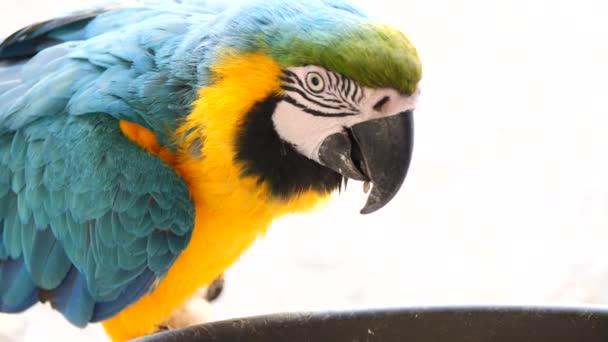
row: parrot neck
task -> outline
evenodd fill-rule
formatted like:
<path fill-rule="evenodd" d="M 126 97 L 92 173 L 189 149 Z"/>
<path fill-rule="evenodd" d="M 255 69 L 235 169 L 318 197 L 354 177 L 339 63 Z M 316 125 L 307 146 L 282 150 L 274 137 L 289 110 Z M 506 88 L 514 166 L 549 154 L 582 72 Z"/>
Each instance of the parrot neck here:
<path fill-rule="evenodd" d="M 246 116 L 238 134 L 236 159 L 242 164 L 244 174 L 253 176 L 258 178 L 260 182 L 266 184 L 271 195 L 280 199 L 288 199 L 296 197 L 301 193 L 311 190 L 322 195 L 328 194 L 339 188 L 342 178 L 340 174 L 306 157 L 296 150 L 294 146 L 280 138 L 273 123 L 272 116 L 279 102 L 283 101 L 283 97 L 279 95 L 272 95 L 264 100 L 254 105 L 250 112 Z"/>
<path fill-rule="evenodd" d="M 280 79 L 283 70 L 274 60 L 262 53 L 228 54 L 210 69 L 214 77 L 214 83 L 199 90 L 198 100 L 194 102 L 193 109 L 177 132 L 177 141 L 182 142 L 179 154 L 177 168 L 189 185 L 195 199 L 209 207 L 236 212 L 248 211 L 263 206 L 271 216 L 310 209 L 339 186 L 341 179 L 339 175 L 302 156 L 279 138 L 273 127 L 271 116 L 278 100 L 282 93 Z"/>

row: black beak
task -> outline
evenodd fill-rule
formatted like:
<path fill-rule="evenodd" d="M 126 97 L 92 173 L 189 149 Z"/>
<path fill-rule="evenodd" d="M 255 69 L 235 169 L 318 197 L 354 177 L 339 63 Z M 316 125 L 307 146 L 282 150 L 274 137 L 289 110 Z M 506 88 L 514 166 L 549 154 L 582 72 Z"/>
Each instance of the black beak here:
<path fill-rule="evenodd" d="M 348 178 L 364 181 L 369 181 L 374 184 L 365 206 L 361 211 L 362 214 L 367 214 L 377 211 L 391 201 L 399 190 L 407 174 L 412 155 L 413 143 L 413 111 L 407 111 L 397 115 L 366 121 L 355 125 L 346 131 L 334 134 L 326 138 L 319 149 L 319 159 L 324 165 Z"/>

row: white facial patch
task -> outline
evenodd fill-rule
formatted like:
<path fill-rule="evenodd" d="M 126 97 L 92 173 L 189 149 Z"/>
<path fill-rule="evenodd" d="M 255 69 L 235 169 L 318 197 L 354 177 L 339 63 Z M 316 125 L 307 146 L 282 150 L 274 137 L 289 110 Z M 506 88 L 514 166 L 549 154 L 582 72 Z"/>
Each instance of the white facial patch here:
<path fill-rule="evenodd" d="M 404 95 L 393 89 L 376 89 L 360 86 L 356 82 L 317 66 L 292 67 L 285 71 L 285 75 L 282 79 L 285 99 L 278 104 L 272 117 L 275 128 L 281 138 L 292 145 L 305 156 L 318 162 L 318 151 L 325 138 L 361 122 L 399 114 L 405 111 L 414 110 L 419 94 L 419 90 L 409 96 Z"/>

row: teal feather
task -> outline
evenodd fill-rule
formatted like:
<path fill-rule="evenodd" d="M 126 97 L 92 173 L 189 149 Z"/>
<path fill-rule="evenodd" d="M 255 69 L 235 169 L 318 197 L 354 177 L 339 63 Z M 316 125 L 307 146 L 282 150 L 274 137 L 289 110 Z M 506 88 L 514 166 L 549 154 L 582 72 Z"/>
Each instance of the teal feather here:
<path fill-rule="evenodd" d="M 7 195 L 10 189 L 10 188 L 9 184 L 0 182 L 0 200 Z M 2 204 L 0 204 L 0 214 L 2 211 Z M 0 217 L 4 217 L 2 216 L 0 216 Z"/>
<path fill-rule="evenodd" d="M 4 238 L 4 220 L 0 220 L 0 259 L 8 259 L 9 255 L 5 245 Z M 2 204 L 0 204 L 0 212 L 2 209 Z M 3 199 L 1 198 L 0 198 L 1 201 Z"/>
<path fill-rule="evenodd" d="M 173 204 L 164 197 L 161 192 L 154 192 L 150 194 L 151 198 L 150 200 L 153 200 L 155 203 L 155 205 L 162 209 L 169 209 Z"/>
<path fill-rule="evenodd" d="M 63 197 L 61 190 L 66 183 L 67 171 L 65 161 L 61 159 L 55 160 L 46 165 L 43 176 L 43 181 L 44 183 L 52 193 L 57 194 L 57 196 L 50 195 L 52 197 Z M 65 206 L 63 198 L 57 200 L 61 201 L 61 206 Z"/>
<path fill-rule="evenodd" d="M 121 243 L 125 248 L 123 249 L 132 251 L 134 253 L 131 255 L 139 255 L 137 256 L 146 255 L 147 253 L 147 245 L 148 243 L 146 238 L 136 238 L 129 242 L 123 242 L 121 239 Z M 178 250 L 182 251 L 184 248 Z"/>
<path fill-rule="evenodd" d="M 51 228 L 44 229 L 46 230 L 36 232 L 34 236 L 34 240 L 32 244 L 32 252 L 23 254 L 28 257 L 24 259 L 35 284 L 44 284 L 44 289 L 53 289 L 59 286 L 69 271 L 71 264 L 64 251 L 52 234 Z"/>
<path fill-rule="evenodd" d="M 14 209 L 10 207 L 12 194 L 10 196 L 7 191 L 7 193 L 6 194 L 0 195 L 0 217 L 5 218 L 9 215 L 9 213 L 13 211 Z M 0 224 L 0 240 L 2 237 L 2 233 L 4 229 L 4 224 Z"/>
<path fill-rule="evenodd" d="M 7 168 L 0 168 L 0 184 L 4 185 L 8 188 L 9 183 L 10 185 L 11 174 L 10 170 Z M 0 197 L 3 197 L 3 195 L 0 195 Z"/>
<path fill-rule="evenodd" d="M 114 238 L 112 230 L 112 214 L 110 209 L 108 212 L 97 220 L 97 225 L 100 227 L 97 231 L 101 242 L 103 243 L 105 247 L 112 248 L 117 246 L 118 242 Z"/>
<path fill-rule="evenodd" d="M 188 242 L 187 240 L 183 239 L 181 235 L 172 235 L 168 236 L 168 245 L 170 252 L 175 254 L 178 251 L 183 250 L 186 246 Z"/>
<path fill-rule="evenodd" d="M 27 184 L 26 191 L 30 188 L 36 187 L 42 184 L 44 173 L 44 168 L 38 166 L 34 166 L 30 164 L 31 165 L 26 165 L 26 167 L 24 171 L 24 176 L 26 180 L 27 178 Z"/>
<path fill-rule="evenodd" d="M 149 256 L 147 260 L 148 262 L 148 268 L 154 272 L 155 274 L 159 274 L 163 275 L 167 272 L 169 268 L 167 265 L 172 265 L 175 260 L 178 257 L 170 253 L 159 255 Z"/>
<path fill-rule="evenodd" d="M 23 224 L 27 223 L 31 220 L 32 214 L 31 208 L 30 208 L 26 197 L 22 192 L 17 198 L 17 212 L 19 221 Z"/>
<path fill-rule="evenodd" d="M 119 272 L 117 272 L 110 278 L 102 280 L 108 284 L 108 285 L 112 284 L 115 286 L 122 286 L 127 285 L 141 274 L 137 269 L 133 270 L 122 270 Z"/>
<path fill-rule="evenodd" d="M 55 215 L 49 215 L 53 218 L 50 221 L 50 226 L 54 236 L 58 240 L 64 242 L 64 246 L 66 240 L 69 236 L 68 231 L 64 228 L 67 227 L 67 214 L 65 213 Z M 45 211 L 49 212 L 48 211 L 45 205 Z M 49 200 L 52 201 L 52 199 Z"/>
<path fill-rule="evenodd" d="M 147 254 L 152 256 L 156 256 L 160 254 L 164 254 L 168 248 L 166 244 L 166 237 L 162 236 L 156 231 L 148 236 L 147 243 L 147 251 L 146 249 Z"/>
<path fill-rule="evenodd" d="M 153 227 L 148 227 L 144 230 L 140 229 L 142 220 L 143 220 L 143 216 L 132 217 L 125 212 L 118 215 L 119 219 L 120 225 L 119 227 L 129 233 L 133 234 L 137 236 L 145 236 L 149 234 L 149 230 Z"/>
<path fill-rule="evenodd" d="M 147 211 L 150 206 L 150 196 L 146 194 L 147 195 L 140 195 L 130 208 L 126 211 L 120 216 L 126 216 L 132 219 L 141 219 L 145 215 Z"/>
<path fill-rule="evenodd" d="M 48 213 L 44 208 L 43 206 L 42 206 L 37 209 L 33 209 L 32 211 L 33 217 L 33 224 L 36 229 L 46 229 L 46 228 L 51 221 L 51 219 Z M 44 196 L 42 196 L 38 198 L 44 198 Z M 41 191 L 40 190 L 39 194 L 43 192 Z M 48 201 L 48 198 L 45 199 Z"/>
<path fill-rule="evenodd" d="M 18 169 L 16 168 L 11 171 L 12 176 L 11 183 L 11 189 L 13 193 L 20 193 L 25 186 L 25 174 L 23 169 L 22 168 Z"/>
<path fill-rule="evenodd" d="M 29 208 L 33 211 L 38 211 L 39 209 L 43 209 L 43 203 L 48 200 L 48 196 L 45 196 L 44 190 L 45 192 L 46 190 L 44 186 L 40 186 L 40 182 L 35 181 L 29 184 L 29 178 L 26 174 L 26 179 L 28 179 L 28 186 L 24 190 L 22 194 L 25 202 Z"/>
<path fill-rule="evenodd" d="M 21 253 L 24 259 L 27 268 L 30 273 L 31 271 L 31 259 L 34 253 L 34 241 L 37 235 L 37 231 L 33 223 L 34 222 L 21 222 L 19 230 L 21 247 Z"/>
<path fill-rule="evenodd" d="M 98 235 L 95 225 L 95 221 L 91 221 L 86 224 L 86 229 L 88 233 L 88 248 L 93 257 L 95 261 L 95 265 L 102 266 L 103 262 L 104 252 L 106 248 L 103 244 L 100 237 Z"/>
<path fill-rule="evenodd" d="M 45 140 L 29 140 L 26 146 L 27 147 L 26 158 L 26 165 L 29 170 L 34 171 L 46 164 L 46 160 L 44 150 L 44 146 Z M 30 177 L 28 175 L 28 182 Z"/>
<path fill-rule="evenodd" d="M 125 270 L 129 270 L 140 269 L 146 262 L 147 258 L 146 254 L 135 255 L 131 253 L 124 249 L 118 249 L 118 264 L 121 269 Z"/>
<path fill-rule="evenodd" d="M 123 189 L 120 189 L 116 191 L 113 201 L 114 212 L 121 213 L 125 212 L 131 208 L 134 205 L 138 198 L 138 196 L 127 191 Z"/>
<path fill-rule="evenodd" d="M 12 139 L 11 135 L 7 134 L 4 135 L 0 134 L 0 165 L 9 165 L 9 160 L 11 159 L 11 155 Z M 10 174 L 10 170 L 7 168 L 3 170 L 0 170 L 0 174 Z M 0 179 L 2 179 L 1 175 Z"/>
<path fill-rule="evenodd" d="M 4 230 L 3 232 L 4 238 L 3 238 L 5 246 L 10 258 L 15 259 L 19 258 L 22 254 L 21 233 L 21 223 L 18 217 L 14 211 L 16 209 L 14 196 L 13 199 L 9 199 L 11 205 L 8 207 L 14 210 L 11 212 L 4 218 Z"/>
<path fill-rule="evenodd" d="M 112 235 L 115 241 L 120 241 L 120 246 L 124 246 L 134 242 L 138 237 L 134 234 L 130 233 L 128 229 L 125 229 L 125 226 L 121 222 L 119 218 L 119 214 L 114 212 L 112 215 Z M 142 222 L 142 227 L 149 227 Z"/>
<path fill-rule="evenodd" d="M 101 264 L 103 268 L 114 267 L 118 264 L 118 247 L 114 246 L 113 248 L 106 248 L 104 252 L 104 255 L 101 261 Z M 106 287 L 110 289 L 114 292 L 114 287 L 116 286 L 111 286 L 109 283 Z M 137 273 L 140 270 L 136 270 Z"/>

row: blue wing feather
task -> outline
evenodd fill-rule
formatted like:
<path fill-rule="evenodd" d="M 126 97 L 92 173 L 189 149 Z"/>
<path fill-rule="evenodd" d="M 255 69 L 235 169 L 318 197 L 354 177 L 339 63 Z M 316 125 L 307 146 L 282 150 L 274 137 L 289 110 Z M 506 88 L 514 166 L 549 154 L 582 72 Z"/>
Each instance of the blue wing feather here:
<path fill-rule="evenodd" d="M 131 36 L 111 31 L 158 15 L 158 11 L 149 9 L 130 9 L 119 11 L 50 21 L 20 31 L 0 44 L 0 58 L 22 58 L 0 62 L 0 312 L 16 312 L 24 310 L 39 300 L 47 301 L 77 327 L 110 318 L 148 292 L 154 282 L 163 277 L 189 241 L 193 223 L 193 208 L 186 185 L 167 165 L 126 139 L 119 130 L 118 119 L 134 121 L 154 130 L 187 113 L 187 105 L 182 103 L 181 111 L 167 112 L 174 91 L 194 94 L 195 88 L 158 71 L 150 53 L 154 45 L 164 40 L 176 40 L 186 30 L 182 15 L 171 15 L 146 24 L 156 34 L 145 38 L 133 29 Z M 112 44 L 122 39 L 124 44 Z"/>
<path fill-rule="evenodd" d="M 102 321 L 112 316 L 124 308 L 124 303 L 131 303 L 146 294 L 156 280 L 155 274 L 150 271 L 146 271 L 138 276 L 136 279 L 130 282 L 125 290 L 121 293 L 119 297 L 111 301 L 98 303 L 95 306 L 93 315 L 90 322 L 97 322 Z"/>
<path fill-rule="evenodd" d="M 94 114 L 75 117 L 60 113 L 55 119 L 64 121 L 65 128 L 53 136 L 53 144 L 41 143 L 35 156 L 15 149 L 15 155 L 24 156 L 27 160 L 18 172 L 28 174 L 31 167 L 37 170 L 53 165 L 46 158 L 63 150 L 65 171 L 71 175 L 64 178 L 60 190 L 50 191 L 43 176 L 34 176 L 31 184 L 27 176 L 16 192 L 8 191 L 3 197 L 1 237 L 0 282 L 5 285 L 0 292 L 1 311 L 15 311 L 24 309 L 35 302 L 32 297 L 38 298 L 38 291 L 43 289 L 45 299 L 75 325 L 82 326 L 91 321 L 107 319 L 142 296 L 156 279 L 162 278 L 189 240 L 193 222 L 193 209 L 187 187 L 174 171 L 157 158 L 131 143 L 121 134 L 116 120 L 108 115 Z M 24 130 L 7 134 L 29 146 L 30 132 L 44 129 L 44 120 L 31 123 Z M 61 193 L 64 200 L 62 210 L 47 211 L 44 204 L 56 195 L 50 196 L 52 192 Z M 179 239 L 181 250 L 169 249 L 170 239 Z M 13 171 L 9 165 L 2 163 L 0 169 L 10 175 Z M 119 196 L 124 199 L 115 212 L 113 201 Z M 164 209 L 155 204 L 161 200 L 170 208 Z M 36 219 L 35 211 L 45 213 Z M 152 214 L 159 210 L 166 211 L 160 215 Z"/>
<path fill-rule="evenodd" d="M 0 312 L 19 312 L 26 309 L 38 301 L 38 290 L 35 283 L 32 280 L 24 264 L 23 257 L 13 259 L 7 259 L 0 262 Z"/>

